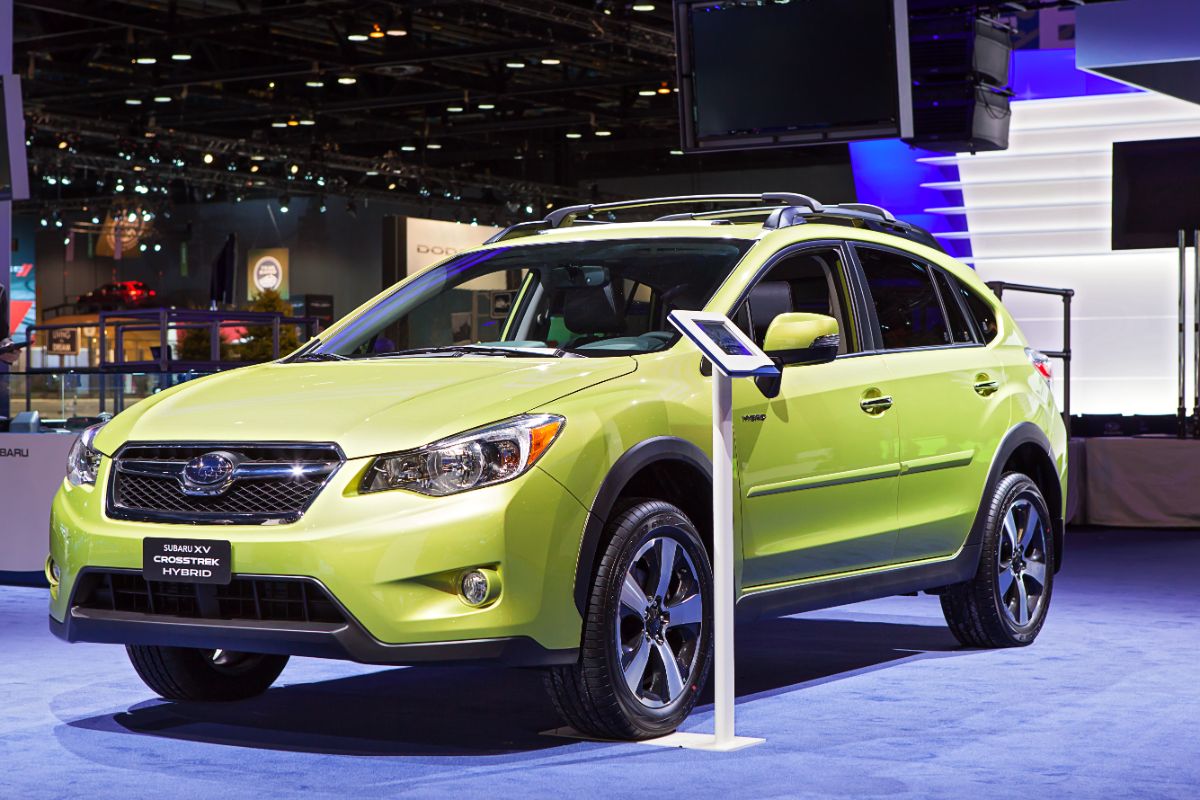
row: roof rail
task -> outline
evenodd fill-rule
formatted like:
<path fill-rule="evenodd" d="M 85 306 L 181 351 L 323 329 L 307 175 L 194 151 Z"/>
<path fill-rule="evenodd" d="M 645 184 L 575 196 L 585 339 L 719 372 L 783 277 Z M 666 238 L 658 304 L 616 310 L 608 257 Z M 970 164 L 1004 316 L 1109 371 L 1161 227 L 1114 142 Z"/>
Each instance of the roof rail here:
<path fill-rule="evenodd" d="M 871 204 L 861 203 L 838 203 L 833 208 L 845 209 L 870 213 L 880 216 L 886 221 L 895 223 L 896 219 L 892 213 L 880 206 Z"/>
<path fill-rule="evenodd" d="M 579 216 L 602 212 L 608 212 L 661 205 L 725 203 L 761 203 L 765 205 L 791 205 L 808 207 L 813 211 L 823 210 L 822 204 L 807 195 L 779 192 L 780 193 L 694 195 L 648 198 L 597 204 L 583 204 L 556 209 L 546 216 L 545 220 L 551 228 L 557 228 L 575 221 Z"/>
<path fill-rule="evenodd" d="M 659 217 L 654 221 L 717 220 L 764 215 L 763 229 L 773 230 L 810 222 L 851 225 L 900 236 L 944 252 L 942 245 L 927 230 L 898 219 L 884 207 L 865 203 L 844 203 L 826 206 L 806 194 L 782 193 L 697 195 L 648 198 L 597 204 L 583 204 L 563 207 L 550 212 L 545 219 L 518 223 L 493 236 L 487 243 L 528 236 L 547 230 L 570 225 L 605 224 L 606 220 L 580 218 L 585 215 L 661 205 L 735 203 L 759 203 L 763 205 L 719 210 L 680 212 Z"/>

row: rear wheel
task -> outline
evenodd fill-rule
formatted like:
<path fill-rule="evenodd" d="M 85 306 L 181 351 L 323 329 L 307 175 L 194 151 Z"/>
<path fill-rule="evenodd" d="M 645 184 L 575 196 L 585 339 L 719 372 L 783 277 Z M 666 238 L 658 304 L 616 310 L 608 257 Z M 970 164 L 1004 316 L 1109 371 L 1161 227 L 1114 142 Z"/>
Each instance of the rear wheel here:
<path fill-rule="evenodd" d="M 979 568 L 973 579 L 949 588 L 940 596 L 943 612 L 951 630 L 959 641 L 968 646 L 994 648 L 1032 644 L 1043 626 L 1050 603 L 1054 569 L 1054 543 L 1050 513 L 1039 489 L 1031 479 L 1021 473 L 1008 473 L 1001 479 L 987 505 Z"/>
<path fill-rule="evenodd" d="M 271 686 L 288 662 L 288 656 L 244 653 L 222 650 L 130 645 L 126 651 L 135 670 L 148 687 L 165 699 L 180 701 L 228 701 L 244 699 L 259 695 Z"/>
<path fill-rule="evenodd" d="M 579 664 L 551 668 L 546 683 L 561 715 L 575 730 L 601 738 L 640 739 L 669 734 L 688 716 L 708 675 L 712 654 L 712 575 L 707 552 L 692 523 L 680 509 L 663 501 L 638 501 L 616 516 L 606 529 L 608 539 L 585 612 L 583 640 Z"/>

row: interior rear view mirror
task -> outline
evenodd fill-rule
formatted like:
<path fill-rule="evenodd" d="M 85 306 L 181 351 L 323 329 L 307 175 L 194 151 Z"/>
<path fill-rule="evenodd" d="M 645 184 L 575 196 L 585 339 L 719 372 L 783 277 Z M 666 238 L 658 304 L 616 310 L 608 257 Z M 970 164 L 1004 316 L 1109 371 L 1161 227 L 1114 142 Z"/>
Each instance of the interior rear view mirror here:
<path fill-rule="evenodd" d="M 565 265 L 552 268 L 549 272 L 548 281 L 550 287 L 557 289 L 582 288 L 601 288 L 609 285 L 611 278 L 608 268 L 601 266 L 585 266 Z"/>
<path fill-rule="evenodd" d="M 839 352 L 840 340 L 838 321 L 832 317 L 820 314 L 795 312 L 779 314 L 770 324 L 764 339 L 764 351 L 783 366 L 824 364 L 834 360 Z"/>

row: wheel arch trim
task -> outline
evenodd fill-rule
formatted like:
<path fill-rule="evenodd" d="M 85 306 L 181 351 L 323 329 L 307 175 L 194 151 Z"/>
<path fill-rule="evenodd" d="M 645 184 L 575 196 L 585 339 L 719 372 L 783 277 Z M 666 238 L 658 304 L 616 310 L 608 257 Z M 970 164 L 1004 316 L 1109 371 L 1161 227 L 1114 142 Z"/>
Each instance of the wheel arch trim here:
<path fill-rule="evenodd" d="M 697 445 L 678 437 L 660 436 L 650 438 L 637 443 L 620 456 L 606 474 L 590 506 L 581 540 L 577 559 L 573 593 L 574 602 L 581 615 L 585 613 L 591 578 L 595 570 L 604 528 L 617 501 L 634 476 L 655 462 L 672 461 L 682 462 L 702 472 L 711 484 L 712 468 L 710 459 Z"/>

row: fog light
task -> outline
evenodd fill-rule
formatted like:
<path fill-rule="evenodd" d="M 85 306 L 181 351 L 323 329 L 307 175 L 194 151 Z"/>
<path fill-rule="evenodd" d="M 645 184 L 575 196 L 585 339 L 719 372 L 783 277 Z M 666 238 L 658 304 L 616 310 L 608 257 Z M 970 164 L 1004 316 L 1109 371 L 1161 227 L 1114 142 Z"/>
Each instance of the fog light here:
<path fill-rule="evenodd" d="M 464 573 L 460 580 L 460 593 L 464 603 L 477 608 L 494 600 L 499 594 L 500 583 L 498 574 L 491 569 L 475 569 Z"/>
<path fill-rule="evenodd" d="M 52 595 L 56 598 L 61 579 L 61 572 L 59 566 L 52 556 L 47 556 L 44 572 L 50 587 Z"/>
<path fill-rule="evenodd" d="M 470 605 L 477 606 L 483 603 L 487 598 L 489 587 L 487 576 L 477 570 L 473 570 L 463 575 L 461 582 L 461 593 L 465 601 Z"/>

